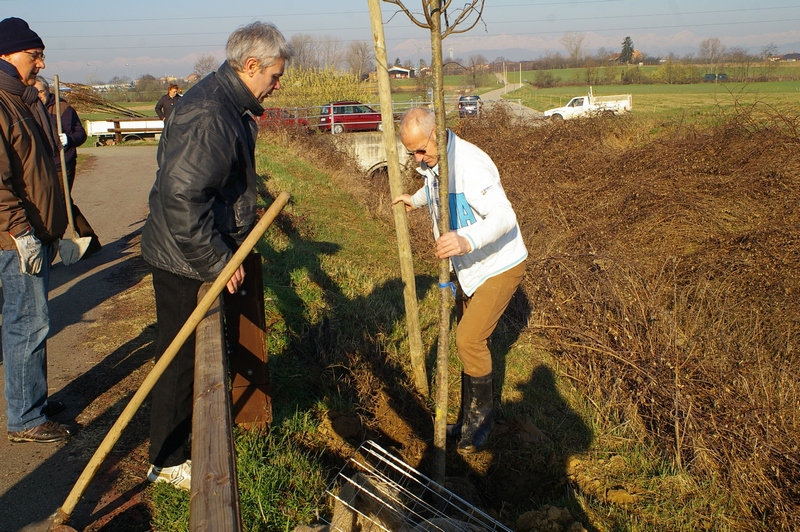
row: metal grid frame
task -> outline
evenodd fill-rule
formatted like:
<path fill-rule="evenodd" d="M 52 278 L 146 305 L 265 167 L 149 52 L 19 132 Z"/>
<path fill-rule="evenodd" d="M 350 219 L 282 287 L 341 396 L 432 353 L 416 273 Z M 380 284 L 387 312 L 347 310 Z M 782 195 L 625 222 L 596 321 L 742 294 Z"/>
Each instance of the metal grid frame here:
<path fill-rule="evenodd" d="M 362 444 L 333 480 L 325 493 L 334 501 L 334 515 L 330 527 L 331 532 L 349 532 L 354 529 L 393 532 L 412 532 L 435 531 L 450 532 L 461 531 L 476 532 L 482 530 L 508 532 L 513 531 L 452 492 L 416 470 L 369 439 Z M 352 525 L 356 519 L 359 523 L 358 527 Z"/>

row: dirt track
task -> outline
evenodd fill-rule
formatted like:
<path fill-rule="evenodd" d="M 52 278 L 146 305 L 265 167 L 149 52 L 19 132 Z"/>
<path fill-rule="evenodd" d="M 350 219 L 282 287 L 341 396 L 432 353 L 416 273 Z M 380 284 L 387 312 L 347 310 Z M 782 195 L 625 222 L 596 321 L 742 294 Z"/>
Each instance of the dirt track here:
<path fill-rule="evenodd" d="M 64 444 L 12 444 L 4 437 L 0 439 L 0 462 L 4 466 L 0 477 L 0 532 L 23 530 L 47 530 L 46 520 L 62 503 L 110 425 L 127 402 L 122 400 L 135 386 L 129 381 L 150 368 L 149 337 L 133 329 L 128 339 L 102 342 L 97 339 L 122 310 L 114 302 L 124 298 L 129 289 L 139 287 L 146 272 L 139 254 L 139 233 L 147 213 L 147 195 L 155 177 L 155 146 L 124 146 L 80 149 L 81 154 L 94 155 L 79 168 L 73 195 L 76 203 L 92 224 L 104 246 L 100 253 L 69 267 L 56 263 L 51 275 L 51 334 L 48 344 L 49 385 L 51 397 L 65 402 L 68 408 L 54 419 L 78 427 L 77 435 Z M 75 512 L 72 525 L 86 526 L 98 517 L 89 515 L 103 503 L 100 491 L 90 489 Z M 105 470 L 101 469 L 99 477 L 116 468 L 113 451 Z M 0 396 L 0 420 L 5 429 L 5 398 Z M 111 387 L 119 389 L 118 383 L 123 384 L 122 396 L 111 394 Z M 144 433 L 134 435 L 141 441 L 148 436 Z M 5 368 L 0 364 L 0 376 Z M 141 311 L 126 309 L 134 314 Z"/>

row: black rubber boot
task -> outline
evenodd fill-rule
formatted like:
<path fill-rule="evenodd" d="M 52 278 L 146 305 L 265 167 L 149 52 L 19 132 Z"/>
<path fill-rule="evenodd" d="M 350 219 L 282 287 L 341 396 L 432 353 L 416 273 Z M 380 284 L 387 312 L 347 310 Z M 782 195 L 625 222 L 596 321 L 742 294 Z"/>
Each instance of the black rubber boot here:
<path fill-rule="evenodd" d="M 446 436 L 449 438 L 459 438 L 461 435 L 464 416 L 464 405 L 470 403 L 470 397 L 469 393 L 470 389 L 470 376 L 462 372 L 461 375 L 461 399 L 458 416 L 457 420 L 455 424 L 448 424 L 446 428 Z"/>
<path fill-rule="evenodd" d="M 492 372 L 480 378 L 470 377 L 470 388 L 468 392 L 470 398 L 468 410 L 464 414 L 464 421 L 461 438 L 457 449 L 459 453 L 473 453 L 481 451 L 485 446 L 494 424 L 493 413 Z"/>

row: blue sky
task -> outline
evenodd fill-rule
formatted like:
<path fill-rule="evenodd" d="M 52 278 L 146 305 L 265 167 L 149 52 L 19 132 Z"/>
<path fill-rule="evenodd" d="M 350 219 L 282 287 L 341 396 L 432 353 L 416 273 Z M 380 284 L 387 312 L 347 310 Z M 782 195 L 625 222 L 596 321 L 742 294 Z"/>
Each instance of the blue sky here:
<path fill-rule="evenodd" d="M 15 16 L 26 19 L 45 41 L 47 61 L 46 78 L 58 73 L 64 81 L 84 82 L 90 77 L 103 80 L 116 76 L 138 77 L 142 74 L 188 76 L 199 54 L 212 54 L 222 62 L 226 37 L 239 26 L 257 20 L 271 21 L 288 37 L 296 33 L 336 37 L 346 44 L 354 40 L 371 41 L 371 33 L 367 0 L 306 0 L 302 2 L 258 2 L 250 0 L 219 0 L 212 2 L 193 0 L 106 2 L 78 0 L 67 2 L 24 0 L 0 0 L 2 17 Z M 463 59 L 478 53 L 491 60 L 501 56 L 511 60 L 534 59 L 547 53 L 566 52 L 559 39 L 568 31 L 584 35 L 583 47 L 589 55 L 599 48 L 618 50 L 625 36 L 631 36 L 636 48 L 652 56 L 695 53 L 701 40 L 717 36 L 726 47 L 741 47 L 756 53 L 772 42 L 781 53 L 800 52 L 800 0 L 666 0 L 591 0 L 569 1 L 547 0 L 487 0 L 482 23 L 466 34 L 449 36 L 443 43 L 444 54 Z M 396 13 L 393 5 L 381 2 L 389 61 L 430 59 L 430 37 L 428 31 L 415 26 L 403 13 Z M 405 0 L 407 8 L 419 10 L 423 0 Z M 463 6 L 466 0 L 456 0 L 452 6 Z"/>

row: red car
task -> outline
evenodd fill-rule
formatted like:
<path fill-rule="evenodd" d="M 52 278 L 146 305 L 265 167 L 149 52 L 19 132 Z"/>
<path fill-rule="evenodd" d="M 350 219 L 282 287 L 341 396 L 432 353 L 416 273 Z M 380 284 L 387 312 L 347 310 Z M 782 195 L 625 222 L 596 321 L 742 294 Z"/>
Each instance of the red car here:
<path fill-rule="evenodd" d="M 382 131 L 381 114 L 364 104 L 356 101 L 341 101 L 328 104 L 322 107 L 321 115 L 318 128 L 322 131 L 331 131 L 335 134 L 342 133 L 346 131 Z"/>
<path fill-rule="evenodd" d="M 275 108 L 266 108 L 261 116 L 255 118 L 260 128 L 269 127 L 302 128 L 305 130 L 309 129 L 308 121 L 304 118 L 296 116 L 296 114 L 285 109 Z"/>

